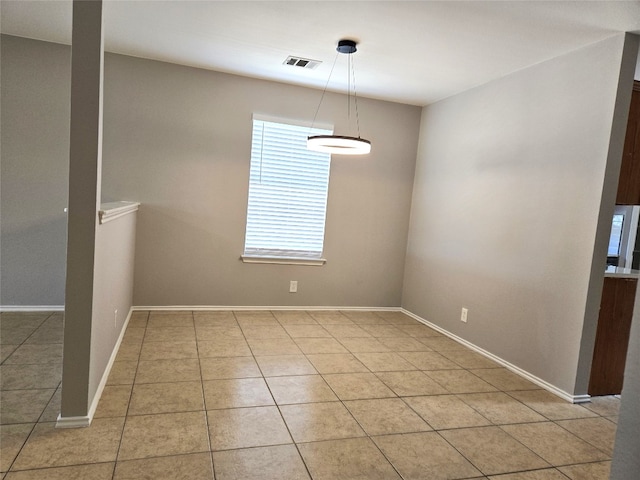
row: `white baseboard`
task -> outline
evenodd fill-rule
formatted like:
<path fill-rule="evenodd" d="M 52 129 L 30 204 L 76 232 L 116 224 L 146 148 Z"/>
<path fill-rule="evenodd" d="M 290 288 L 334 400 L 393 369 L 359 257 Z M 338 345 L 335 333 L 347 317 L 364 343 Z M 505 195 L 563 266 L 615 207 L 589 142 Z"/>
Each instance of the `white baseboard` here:
<path fill-rule="evenodd" d="M 0 308 L 0 312 L 45 312 L 49 311 L 53 312 L 64 311 L 64 305 L 39 305 L 35 306 L 19 305 L 2 305 Z"/>
<path fill-rule="evenodd" d="M 89 426 L 91 423 L 107 381 L 127 328 L 129 322 L 132 315 L 133 309 L 130 309 L 128 314 L 124 322 L 119 336 L 113 350 L 89 408 L 87 416 L 63 417 L 59 414 L 56 424 L 56 428 L 76 428 Z"/>
<path fill-rule="evenodd" d="M 407 315 L 437 331 L 457 342 L 486 357 L 490 359 L 522 377 L 565 400 L 572 403 L 582 403 L 590 401 L 590 395 L 573 395 L 520 368 L 497 356 L 483 349 L 432 323 L 413 313 L 402 308 L 401 311 Z"/>
<path fill-rule="evenodd" d="M 200 306 L 196 306 L 184 305 L 182 306 L 136 306 L 132 307 L 132 311 L 178 311 L 182 310 L 189 311 L 216 311 L 233 310 L 237 311 L 258 310 L 271 310 L 275 311 L 292 310 L 303 310 L 312 311 L 316 310 L 329 311 L 382 311 L 401 312 L 401 307 L 359 307 L 337 306 Z"/>

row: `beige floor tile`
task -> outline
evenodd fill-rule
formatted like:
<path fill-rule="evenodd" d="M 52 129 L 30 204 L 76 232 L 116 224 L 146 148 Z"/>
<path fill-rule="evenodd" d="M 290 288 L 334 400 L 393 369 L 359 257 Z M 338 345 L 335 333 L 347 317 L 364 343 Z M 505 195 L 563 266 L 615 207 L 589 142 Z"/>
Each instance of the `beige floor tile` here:
<path fill-rule="evenodd" d="M 515 473 L 491 476 L 487 478 L 491 480 L 566 480 L 566 476 L 556 469 L 543 469 L 541 470 L 537 470 Z"/>
<path fill-rule="evenodd" d="M 2 453 L 0 456 L 0 472 L 8 471 L 11 465 L 23 446 L 34 426 L 34 424 L 15 424 L 11 425 L 0 425 L 0 444 L 2 448 Z"/>
<path fill-rule="evenodd" d="M 133 384 L 135 378 L 138 362 L 132 361 L 117 361 L 113 363 L 106 385 L 129 385 Z"/>
<path fill-rule="evenodd" d="M 194 317 L 194 323 L 196 327 L 219 326 L 239 326 L 232 311 L 196 311 L 193 313 Z"/>
<path fill-rule="evenodd" d="M 164 383 L 186 381 L 198 381 L 201 379 L 198 359 L 168 359 L 166 360 L 160 360 L 140 361 L 138 367 L 135 379 L 135 383 Z"/>
<path fill-rule="evenodd" d="M 439 433 L 477 468 L 486 475 L 491 475 L 537 469 L 546 468 L 550 466 L 549 464 L 498 427 L 478 427 L 443 431 Z"/>
<path fill-rule="evenodd" d="M 269 314 L 265 314 L 264 316 L 259 316 L 257 315 L 245 317 L 241 317 L 237 319 L 238 325 L 244 330 L 245 327 L 267 327 L 272 326 L 277 327 L 281 325 L 276 318 Z"/>
<path fill-rule="evenodd" d="M 618 416 L 620 408 L 620 398 L 613 396 L 603 396 L 599 397 L 591 397 L 590 402 L 583 403 L 582 406 L 599 415 L 607 417 L 612 416 Z"/>
<path fill-rule="evenodd" d="M 458 398 L 452 395 L 442 395 L 438 396 L 404 397 L 405 402 L 419 414 L 432 427 L 437 430 L 444 429 L 481 426 L 490 425 L 490 422 Z"/>
<path fill-rule="evenodd" d="M 31 328 L 23 327 L 25 328 L 2 329 L 2 333 L 0 335 L 0 341 L 5 345 L 20 345 L 34 332 L 37 327 Z"/>
<path fill-rule="evenodd" d="M 370 372 L 356 357 L 351 354 L 310 354 L 306 356 L 320 374 L 338 373 Z"/>
<path fill-rule="evenodd" d="M 319 324 L 313 325 L 303 324 L 301 325 L 284 325 L 285 331 L 293 338 L 330 338 L 331 334 L 320 325 Z"/>
<path fill-rule="evenodd" d="M 374 372 L 397 371 L 416 370 L 416 367 L 401 357 L 399 354 L 391 352 L 382 352 L 380 353 L 354 353 L 355 357 L 369 369 Z"/>
<path fill-rule="evenodd" d="M 540 388 L 537 385 L 514 373 L 505 368 L 491 368 L 487 369 L 474 369 L 470 371 L 474 374 L 500 390 L 504 391 L 523 390 L 536 390 Z"/>
<path fill-rule="evenodd" d="M 195 329 L 192 325 L 191 327 L 147 327 L 145 332 L 144 342 L 186 342 L 195 340 Z"/>
<path fill-rule="evenodd" d="M 271 312 L 267 310 L 235 310 L 233 312 L 238 322 L 246 322 L 266 320 L 272 321 L 276 319 Z"/>
<path fill-rule="evenodd" d="M 333 401 L 337 401 L 338 399 L 324 379 L 319 375 L 304 375 L 300 376 L 278 377 L 270 377 L 266 379 L 270 390 L 275 400 L 278 405 Z"/>
<path fill-rule="evenodd" d="M 58 364 L 62 362 L 62 344 L 23 344 L 5 361 L 4 365 L 11 364 Z"/>
<path fill-rule="evenodd" d="M 391 465 L 369 438 L 353 438 L 310 443 L 299 445 L 300 452 L 314 480 L 358 479 L 375 480 L 401 480 Z"/>
<path fill-rule="evenodd" d="M 251 407 L 233 409 L 213 410 L 208 412 L 211 447 L 212 451 L 285 444 L 293 443 L 277 407 Z"/>
<path fill-rule="evenodd" d="M 0 392 L 0 424 L 33 423 L 37 422 L 55 392 L 55 389 L 39 389 L 35 390 L 13 390 Z"/>
<path fill-rule="evenodd" d="M 398 325 L 397 329 L 398 328 L 409 335 L 417 338 L 428 337 L 441 337 L 442 334 L 431 328 L 427 326 L 417 323 L 419 324 L 403 325 Z"/>
<path fill-rule="evenodd" d="M 56 389 L 61 380 L 62 376 L 62 364 L 11 365 L 3 364 L 0 368 L 0 390 L 7 390 L 44 389 Z"/>
<path fill-rule="evenodd" d="M 619 416 L 608 416 L 606 417 L 602 417 L 616 424 L 618 424 Z"/>
<path fill-rule="evenodd" d="M 494 424 L 498 425 L 516 423 L 539 422 L 545 421 L 547 419 L 513 398 L 502 392 L 494 392 L 492 393 L 478 393 L 457 395 L 460 399 L 469 405 Z"/>
<path fill-rule="evenodd" d="M 110 462 L 108 463 L 101 463 L 89 465 L 80 465 L 64 467 L 60 467 L 14 472 L 9 473 L 5 478 L 7 480 L 111 480 L 115 463 Z"/>
<path fill-rule="evenodd" d="M 94 419 L 90 427 L 71 429 L 56 429 L 54 423 L 38 423 L 14 463 L 12 470 L 21 470 L 115 461 L 125 418 L 105 418 L 103 419 Z"/>
<path fill-rule="evenodd" d="M 474 393 L 496 391 L 497 389 L 471 373 L 465 370 L 440 370 L 436 371 L 425 371 L 425 374 L 447 389 L 450 393 Z"/>
<path fill-rule="evenodd" d="M 0 344 L 0 363 L 2 363 L 21 345 L 2 344 Z"/>
<path fill-rule="evenodd" d="M 259 447 L 236 450 L 214 452 L 213 456 L 217 480 L 306 480 L 310 479 L 304 464 L 295 446 L 291 445 L 279 445 L 275 446 Z"/>
<path fill-rule="evenodd" d="M 139 359 L 144 361 L 155 360 L 198 358 L 198 350 L 195 341 L 191 340 L 192 341 L 170 342 L 145 342 L 142 347 Z"/>
<path fill-rule="evenodd" d="M 525 445 L 554 466 L 606 460 L 610 459 L 606 454 L 555 424 L 551 422 L 517 425 L 507 425 L 499 427 Z"/>
<path fill-rule="evenodd" d="M 586 418 L 584 419 L 577 419 L 557 421 L 556 423 L 573 434 L 601 450 L 611 457 L 613 453 L 617 425 L 604 418 Z"/>
<path fill-rule="evenodd" d="M 388 352 L 391 350 L 375 338 L 359 337 L 347 337 L 345 338 L 341 338 L 340 343 L 352 353 L 365 352 Z"/>
<path fill-rule="evenodd" d="M 136 362 L 139 360 L 140 354 L 142 347 L 142 342 L 137 343 L 121 343 L 118 349 L 118 352 L 115 361 L 132 361 Z"/>
<path fill-rule="evenodd" d="M 447 390 L 420 371 L 406 371 L 402 372 L 380 372 L 375 374 L 399 396 L 412 396 L 433 395 L 448 394 Z"/>
<path fill-rule="evenodd" d="M 324 374 L 323 377 L 341 400 L 347 400 L 366 399 L 395 397 L 394 392 L 390 389 L 372 373 L 348 373 L 344 374 Z"/>
<path fill-rule="evenodd" d="M 344 310 L 340 312 L 355 323 L 361 325 L 367 325 L 386 324 L 386 321 L 375 312 L 370 311 Z"/>
<path fill-rule="evenodd" d="M 239 326 L 208 326 L 204 327 L 196 327 L 196 339 L 199 341 L 214 341 L 220 338 L 244 338 L 243 332 Z"/>
<path fill-rule="evenodd" d="M 307 312 L 301 311 L 272 311 L 273 316 L 274 315 L 281 325 L 296 325 L 315 324 L 319 323 L 314 319 Z"/>
<path fill-rule="evenodd" d="M 134 385 L 128 411 L 128 415 L 139 415 L 178 412 L 198 411 L 204 410 L 204 405 L 201 381 L 193 382 L 160 383 L 138 384 Z"/>
<path fill-rule="evenodd" d="M 274 355 L 272 356 L 257 356 L 256 360 L 262 372 L 265 377 L 274 376 L 309 375 L 318 373 L 311 363 L 307 359 L 304 355 Z"/>
<path fill-rule="evenodd" d="M 194 327 L 193 315 L 190 313 L 161 313 L 152 311 L 149 316 L 147 326 L 148 328 L 167 327 Z"/>
<path fill-rule="evenodd" d="M 443 336 L 436 337 L 424 337 L 420 339 L 420 341 L 431 348 L 435 351 L 442 351 L 461 350 L 468 351 L 467 347 L 447 337 Z"/>
<path fill-rule="evenodd" d="M 141 345 L 144 339 L 146 332 L 146 328 L 142 327 L 138 327 L 128 326 L 126 330 L 122 340 L 122 344 L 128 344 Z"/>
<path fill-rule="evenodd" d="M 61 387 L 58 387 L 55 392 L 41 416 L 39 420 L 40 423 L 45 422 L 53 422 L 57 421 L 58 416 L 61 410 L 60 408 L 61 402 Z"/>
<path fill-rule="evenodd" d="M 335 339 L 331 338 L 298 338 L 294 340 L 300 349 L 304 354 L 337 353 L 348 353 L 347 349 L 339 342 Z"/>
<path fill-rule="evenodd" d="M 230 379 L 212 380 L 203 382 L 205 400 L 207 410 L 216 409 L 263 406 L 274 405 L 275 403 L 267 386 L 263 378 L 244 378 L 240 379 Z"/>
<path fill-rule="evenodd" d="M 569 466 L 559 467 L 558 469 L 572 480 L 608 480 L 610 475 L 611 463 L 609 460 L 604 462 L 599 462 L 582 464 Z"/>
<path fill-rule="evenodd" d="M 264 339 L 271 338 L 289 338 L 289 335 L 283 327 L 276 323 L 275 325 L 241 325 L 243 333 L 247 339 L 252 338 Z"/>
<path fill-rule="evenodd" d="M 492 360 L 478 353 L 468 350 L 450 350 L 441 352 L 441 354 L 450 360 L 453 361 L 462 367 L 468 369 L 500 368 L 502 367 Z"/>
<path fill-rule="evenodd" d="M 344 404 L 368 435 L 383 435 L 401 433 L 407 433 L 433 430 L 428 424 L 399 398 L 345 401 Z"/>
<path fill-rule="evenodd" d="M 54 325 L 46 325 L 50 321 L 48 320 L 30 336 L 25 340 L 25 344 L 62 344 L 64 339 L 62 326 Z"/>
<path fill-rule="evenodd" d="M 570 403 L 545 390 L 531 390 L 529 391 L 510 391 L 509 395 L 515 398 L 547 418 L 553 420 L 593 417 L 598 415 L 580 405 Z"/>
<path fill-rule="evenodd" d="M 430 352 L 401 352 L 399 355 L 420 370 L 437 370 L 458 369 L 462 368 L 459 365 L 446 358 L 438 352 Z"/>
<path fill-rule="evenodd" d="M 410 337 L 407 333 L 399 329 L 394 326 L 388 325 L 360 325 L 362 328 L 364 330 L 371 335 L 376 338 L 387 337 Z"/>
<path fill-rule="evenodd" d="M 93 418 L 122 417 L 126 416 L 131 396 L 132 389 L 132 385 L 108 385 L 104 387 L 98 406 Z"/>
<path fill-rule="evenodd" d="M 395 325 L 412 325 L 419 323 L 414 319 L 402 312 L 398 311 L 377 311 L 376 314 L 380 317 L 384 319 L 387 323 Z"/>
<path fill-rule="evenodd" d="M 142 328 L 146 328 L 148 320 L 150 313 L 149 311 L 134 311 L 132 313 L 127 326 Z"/>
<path fill-rule="evenodd" d="M 214 341 L 204 341 L 198 342 L 198 353 L 200 358 L 217 357 L 226 357 L 251 356 L 252 354 L 248 344 L 244 339 L 225 338 Z"/>
<path fill-rule="evenodd" d="M 208 453 L 201 453 L 134 460 L 130 460 L 118 462 L 115 469 L 114 480 L 175 480 L 179 479 L 200 480 L 213 480 L 213 473 L 211 455 Z"/>
<path fill-rule="evenodd" d="M 185 412 L 134 416 L 127 416 L 117 461 L 163 456 L 203 452 L 209 451 L 209 445 L 207 437 L 207 423 L 204 412 Z"/>
<path fill-rule="evenodd" d="M 364 436 L 365 434 L 342 403 L 338 402 L 300 404 L 280 406 L 280 410 L 295 442 L 311 442 L 334 439 Z"/>
<path fill-rule="evenodd" d="M 308 311 L 307 313 L 315 320 L 322 325 L 355 325 L 350 319 L 338 311 Z"/>
<path fill-rule="evenodd" d="M 302 352 L 296 343 L 290 338 L 249 338 L 247 341 L 253 354 L 257 356 L 264 355 L 287 355 L 302 354 Z"/>
<path fill-rule="evenodd" d="M 338 324 L 324 324 L 324 328 L 333 336 L 339 339 L 343 338 L 358 337 L 371 337 L 371 335 L 364 330 L 358 325 Z"/>
<path fill-rule="evenodd" d="M 405 480 L 437 480 L 469 478 L 481 476 L 480 472 L 467 460 L 438 434 L 434 432 L 373 437 L 373 440 Z"/>
<path fill-rule="evenodd" d="M 213 357 L 209 358 L 204 358 L 200 359 L 200 364 L 202 379 L 207 380 L 258 377 L 262 376 L 258 366 L 253 357 Z"/>
<path fill-rule="evenodd" d="M 398 352 L 430 351 L 432 350 L 414 337 L 406 336 L 404 337 L 382 337 L 378 339 L 382 344 L 391 350 Z"/>

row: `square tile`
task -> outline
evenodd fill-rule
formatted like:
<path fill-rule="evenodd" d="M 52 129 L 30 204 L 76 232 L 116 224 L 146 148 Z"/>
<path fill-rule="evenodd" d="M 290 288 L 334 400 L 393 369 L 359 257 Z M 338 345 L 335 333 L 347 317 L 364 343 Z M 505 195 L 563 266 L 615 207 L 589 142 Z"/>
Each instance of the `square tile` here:
<path fill-rule="evenodd" d="M 134 361 L 115 361 L 113 364 L 107 380 L 107 385 L 129 385 L 133 384 L 137 370 L 138 362 Z"/>
<path fill-rule="evenodd" d="M 568 466 L 560 467 L 558 469 L 572 480 L 605 480 L 609 478 L 611 466 L 611 461 L 605 461 L 603 462 L 599 462 Z"/>
<path fill-rule="evenodd" d="M 253 354 L 257 356 L 266 355 L 289 355 L 302 354 L 302 352 L 296 343 L 290 338 L 249 338 L 247 341 Z"/>
<path fill-rule="evenodd" d="M 43 412 L 39 420 L 40 423 L 47 422 L 56 422 L 61 410 L 61 386 L 59 386 Z"/>
<path fill-rule="evenodd" d="M 266 379 L 270 390 L 275 400 L 278 405 L 304 403 L 332 401 L 337 401 L 338 399 L 324 379 L 319 375 L 301 375 L 303 376 L 275 377 L 270 377 Z"/>
<path fill-rule="evenodd" d="M 4 364 L 0 366 L 0 390 L 7 390 L 46 389 L 55 389 L 61 381 L 62 375 L 62 364 L 41 364 L 31 365 L 27 364 L 11 365 Z"/>
<path fill-rule="evenodd" d="M 201 382 L 191 382 L 161 383 L 138 384 L 134 385 L 128 411 L 128 415 L 141 415 L 163 413 L 195 411 L 204 410 L 204 405 Z"/>
<path fill-rule="evenodd" d="M 545 469 L 506 474 L 487 477 L 491 480 L 566 480 L 567 477 L 554 468 L 549 469 Z"/>
<path fill-rule="evenodd" d="M 266 324 L 266 322 L 272 322 L 269 324 L 277 325 L 278 323 L 275 317 L 270 311 L 266 310 L 237 310 L 233 312 L 237 320 L 240 324 L 249 325 L 253 324 L 255 325 L 262 324 Z"/>
<path fill-rule="evenodd" d="M 333 336 L 338 339 L 342 338 L 357 337 L 371 337 L 371 335 L 364 330 L 359 326 L 355 325 L 341 324 L 324 324 L 324 328 Z"/>
<path fill-rule="evenodd" d="M 88 465 L 80 465 L 32 470 L 13 472 L 9 473 L 5 478 L 7 480 L 111 480 L 113 472 L 114 464 L 111 462 Z"/>
<path fill-rule="evenodd" d="M 338 311 L 308 311 L 307 313 L 315 320 L 322 325 L 354 325 L 354 323 L 347 317 L 343 315 Z"/>
<path fill-rule="evenodd" d="M 170 359 L 166 360 L 139 361 L 138 367 L 135 379 L 135 383 L 165 383 L 185 381 L 197 381 L 201 380 L 199 363 L 198 359 Z"/>
<path fill-rule="evenodd" d="M 21 345 L 2 344 L 0 344 L 0 363 L 2 363 Z"/>
<path fill-rule="evenodd" d="M 604 418 L 587 418 L 583 419 L 562 420 L 555 422 L 560 426 L 585 441 L 601 450 L 611 457 L 613 456 L 613 452 L 617 427 L 616 424 Z"/>
<path fill-rule="evenodd" d="M 413 337 L 407 336 L 402 337 L 384 337 L 378 338 L 379 342 L 391 350 L 398 352 L 425 351 L 431 351 L 431 349 Z"/>
<path fill-rule="evenodd" d="M 272 313 L 276 318 L 281 325 L 297 325 L 314 324 L 318 324 L 318 322 L 310 316 L 307 312 L 298 310 L 294 311 L 288 311 L 285 310 L 281 311 L 272 311 Z"/>
<path fill-rule="evenodd" d="M 391 465 L 369 438 L 351 438 L 347 439 L 308 443 L 299 445 L 300 452 L 314 480 L 358 479 L 375 480 L 401 480 L 399 476 Z"/>
<path fill-rule="evenodd" d="M 238 324 L 235 317 L 231 311 L 194 311 L 194 323 L 196 327 L 219 326 L 238 326 Z"/>
<path fill-rule="evenodd" d="M 441 335 L 436 337 L 422 337 L 420 341 L 435 351 L 441 351 L 462 350 L 466 351 L 469 349 L 467 347 L 445 336 Z"/>
<path fill-rule="evenodd" d="M 344 374 L 323 374 L 324 378 L 341 400 L 369 399 L 376 398 L 395 397 L 395 394 L 381 381 L 372 373 L 348 373 Z"/>
<path fill-rule="evenodd" d="M 257 356 L 256 360 L 262 372 L 265 377 L 274 376 L 283 376 L 300 375 L 317 374 L 316 370 L 304 355 L 275 355 L 273 356 Z"/>
<path fill-rule="evenodd" d="M 258 377 L 262 376 L 259 368 L 253 357 L 212 357 L 200 359 L 200 364 L 202 379 L 207 380 Z"/>
<path fill-rule="evenodd" d="M 274 401 L 268 388 L 263 378 L 244 378 L 240 379 L 235 379 L 213 380 L 203 382 L 205 400 L 207 410 L 216 409 L 247 407 L 274 405 Z"/>
<path fill-rule="evenodd" d="M 386 322 L 382 317 L 378 316 L 376 312 L 368 311 L 344 310 L 340 312 L 350 319 L 355 323 L 359 325 L 368 325 L 385 324 Z"/>
<path fill-rule="evenodd" d="M 179 312 L 173 312 L 169 313 L 152 311 L 148 317 L 147 328 L 168 327 L 193 327 L 194 325 L 193 316 L 191 312 L 187 313 Z"/>
<path fill-rule="evenodd" d="M 401 372 L 379 372 L 375 374 L 381 380 L 399 396 L 408 396 L 437 395 L 450 393 L 446 389 L 420 371 L 405 371 Z"/>
<path fill-rule="evenodd" d="M 173 480 L 178 479 L 201 480 L 213 480 L 213 473 L 211 456 L 209 452 L 183 455 L 171 456 L 134 460 L 121 461 L 116 464 L 115 473 L 113 477 L 114 480 Z"/>
<path fill-rule="evenodd" d="M 93 418 L 122 417 L 127 415 L 132 389 L 132 385 L 106 385 L 104 388 Z"/>
<path fill-rule="evenodd" d="M 117 461 L 163 456 L 210 451 L 207 436 L 207 422 L 204 411 L 200 412 L 188 412 L 133 416 L 127 416 Z"/>
<path fill-rule="evenodd" d="M 454 448 L 435 432 L 397 435 L 390 435 L 374 437 L 373 440 L 405 480 L 432 480 L 468 478 L 482 476 L 480 472 Z"/>
<path fill-rule="evenodd" d="M 258 447 L 245 449 L 213 452 L 216 480 L 270 480 L 274 479 L 285 480 L 311 480 L 298 451 L 294 445 L 280 445 L 276 446 Z"/>
<path fill-rule="evenodd" d="M 355 357 L 369 369 L 374 372 L 397 371 L 416 370 L 416 367 L 404 359 L 398 354 L 391 352 L 382 352 L 380 353 L 354 353 Z"/>
<path fill-rule="evenodd" d="M 246 340 L 238 338 L 224 338 L 213 341 L 198 341 L 198 354 L 200 358 L 217 357 L 226 357 L 251 356 L 252 353 Z"/>
<path fill-rule="evenodd" d="M 311 354 L 306 356 L 318 372 L 322 374 L 337 373 L 366 372 L 370 371 L 355 357 L 351 354 Z"/>
<path fill-rule="evenodd" d="M 406 325 L 398 325 L 397 328 L 413 337 L 419 338 L 428 337 L 442 337 L 443 335 L 435 330 L 425 325 L 416 322 L 416 324 Z"/>
<path fill-rule="evenodd" d="M 208 412 L 211 447 L 213 451 L 263 446 L 293 443 L 281 415 L 276 407 L 252 407 L 246 408 L 215 410 Z"/>
<path fill-rule="evenodd" d="M 435 370 L 458 369 L 462 368 L 459 365 L 446 358 L 438 352 L 426 352 L 401 352 L 399 355 L 420 370 Z"/>
<path fill-rule="evenodd" d="M 183 359 L 198 358 L 198 349 L 195 341 L 191 340 L 192 341 L 170 342 L 145 342 L 142 346 L 139 359 L 144 361 L 155 360 Z"/>
<path fill-rule="evenodd" d="M 541 457 L 554 466 L 608 460 L 609 456 L 561 427 L 551 422 L 517 425 L 507 425 L 499 427 L 525 445 Z"/>
<path fill-rule="evenodd" d="M 515 472 L 549 467 L 549 464 L 498 427 L 482 427 L 478 428 L 466 428 L 439 432 L 443 437 L 478 469 L 486 475 Z"/>
<path fill-rule="evenodd" d="M 300 325 L 284 325 L 285 331 L 293 338 L 330 338 L 331 334 L 320 325 L 313 325 L 304 324 Z"/>
<path fill-rule="evenodd" d="M 243 325 L 241 324 L 242 330 L 244 334 L 247 339 L 252 338 L 264 339 L 269 338 L 289 338 L 288 333 L 284 329 L 284 328 L 277 323 L 274 325 Z"/>
<path fill-rule="evenodd" d="M 385 399 L 360 400 L 345 401 L 344 404 L 368 435 L 383 435 L 401 433 L 407 433 L 425 431 L 429 431 L 433 429 L 399 398 L 389 398 Z"/>
<path fill-rule="evenodd" d="M 408 337 L 409 335 L 401 330 L 393 326 L 387 325 L 360 325 L 362 328 L 364 330 L 371 335 L 376 338 L 385 337 Z"/>
<path fill-rule="evenodd" d="M 496 391 L 497 389 L 466 370 L 437 370 L 435 371 L 425 371 L 425 374 L 447 389 L 450 393 L 474 393 Z"/>
<path fill-rule="evenodd" d="M 339 342 L 333 338 L 295 338 L 295 342 L 304 354 L 331 353 L 348 353 L 347 349 Z"/>
<path fill-rule="evenodd" d="M 143 342 L 146 332 L 146 328 L 143 328 L 128 326 L 126 330 L 122 340 L 122 344 L 134 344 L 139 345 Z"/>
<path fill-rule="evenodd" d="M 437 430 L 490 425 L 489 421 L 455 396 L 449 395 L 434 396 L 410 397 L 404 398 L 405 402 L 419 414 L 432 427 Z"/>
<path fill-rule="evenodd" d="M 192 325 L 191 327 L 148 327 L 145 331 L 144 342 L 178 342 L 193 341 L 196 339 L 195 334 L 195 329 Z"/>
<path fill-rule="evenodd" d="M 618 416 L 620 408 L 620 398 L 615 396 L 603 396 L 599 397 L 591 397 L 590 402 L 583 403 L 582 406 L 599 415 L 607 417 L 612 416 Z"/>
<path fill-rule="evenodd" d="M 142 328 L 146 328 L 148 320 L 150 313 L 149 311 L 132 311 L 128 324 L 128 326 Z"/>
<path fill-rule="evenodd" d="M 365 436 L 365 434 L 351 415 L 341 402 L 298 404 L 281 406 L 280 411 L 296 443 Z"/>
<path fill-rule="evenodd" d="M 12 469 L 21 470 L 103 462 L 111 462 L 116 459 L 124 422 L 124 418 L 105 418 L 103 419 L 94 419 L 90 427 L 73 429 L 56 429 L 54 423 L 40 423 L 36 425 L 25 445 L 16 459 Z"/>
<path fill-rule="evenodd" d="M 115 361 L 131 361 L 136 362 L 139 360 L 140 354 L 142 347 L 142 342 L 137 343 L 121 343 L 118 349 L 118 352 Z"/>
<path fill-rule="evenodd" d="M 504 368 L 491 368 L 487 369 L 475 369 L 471 370 L 472 373 L 486 381 L 486 382 L 503 391 L 522 390 L 539 390 L 538 386 L 522 377 Z"/>
<path fill-rule="evenodd" d="M 547 419 L 540 415 L 523 404 L 502 392 L 496 392 L 494 393 L 484 393 L 466 394 L 458 395 L 459 398 L 493 423 L 497 425 L 516 423 L 541 422 Z"/>
<path fill-rule="evenodd" d="M 39 389 L 35 390 L 13 390 L 0 392 L 0 424 L 31 423 L 37 422 L 55 392 L 55 389 Z"/>
<path fill-rule="evenodd" d="M 346 338 L 341 338 L 340 343 L 352 353 L 363 352 L 388 352 L 391 350 L 375 338 L 359 337 L 344 337 Z"/>
<path fill-rule="evenodd" d="M 210 326 L 202 327 L 200 326 L 196 328 L 196 339 L 199 341 L 214 341 L 221 338 L 244 338 L 243 332 L 239 326 Z"/>
<path fill-rule="evenodd" d="M 554 420 L 578 418 L 593 417 L 598 415 L 580 405 L 570 403 L 545 390 L 530 390 L 528 391 L 510 391 L 509 395 L 515 398 L 550 420 Z"/>
<path fill-rule="evenodd" d="M 34 428 L 34 424 L 14 424 L 10 425 L 0 425 L 0 442 L 2 449 L 2 453 L 0 456 L 0 472 L 8 471 L 27 439 L 33 428 Z"/>
<path fill-rule="evenodd" d="M 15 350 L 13 354 L 4 362 L 5 365 L 14 364 L 62 364 L 62 344 L 23 344 Z"/>
<path fill-rule="evenodd" d="M 468 350 L 450 350 L 441 352 L 442 355 L 466 369 L 502 368 L 501 366 L 492 360 L 478 353 Z"/>

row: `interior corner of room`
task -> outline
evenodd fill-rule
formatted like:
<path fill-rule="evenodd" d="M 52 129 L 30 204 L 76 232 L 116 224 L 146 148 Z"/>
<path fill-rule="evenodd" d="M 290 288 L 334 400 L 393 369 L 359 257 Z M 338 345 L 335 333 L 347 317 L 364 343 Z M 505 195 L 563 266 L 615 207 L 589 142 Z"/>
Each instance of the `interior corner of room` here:
<path fill-rule="evenodd" d="M 318 99 L 318 89 L 107 52 L 103 64 L 94 60 L 103 54 L 101 32 L 87 27 L 87 42 L 70 45 L 1 34 L 2 184 L 2 311 L 65 308 L 65 365 L 61 426 L 88 425 L 129 318 L 134 308 L 268 307 L 272 308 L 353 307 L 403 310 L 572 402 L 598 395 L 631 392 L 640 381 L 638 366 L 624 364 L 638 352 L 627 348 L 640 320 L 637 279 L 640 274 L 640 168 L 638 36 L 619 33 L 427 105 L 413 105 L 364 97 L 359 100 L 376 115 L 362 120 L 375 144 L 367 161 L 331 162 L 323 267 L 239 262 L 245 232 L 252 114 L 260 111 L 287 118 L 304 118 Z M 93 69 L 74 70 L 71 52 L 85 47 Z M 71 88 L 73 75 L 81 75 L 95 89 L 79 92 Z M 330 91 L 324 101 L 337 111 L 345 96 Z M 91 166 L 74 164 L 74 157 L 89 151 L 96 157 Z M 607 378 L 605 391 L 592 386 L 596 372 Z M 618 342 L 611 358 L 598 357 L 599 345 L 611 353 L 610 341 Z M 629 411 L 637 408 L 638 398 L 629 400 Z M 607 336 L 607 326 L 613 326 L 615 340 Z"/>

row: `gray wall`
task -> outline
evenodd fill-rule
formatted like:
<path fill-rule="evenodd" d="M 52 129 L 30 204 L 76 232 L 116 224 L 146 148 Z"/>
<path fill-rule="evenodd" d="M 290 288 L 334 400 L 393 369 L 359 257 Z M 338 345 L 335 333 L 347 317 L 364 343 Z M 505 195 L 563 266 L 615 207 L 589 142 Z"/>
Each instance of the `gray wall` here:
<path fill-rule="evenodd" d="M 66 241 L 66 216 L 62 211 L 67 204 L 69 152 L 70 76 L 70 49 L 66 46 L 23 39 L 2 35 L 1 40 L 1 77 L 0 116 L 1 128 L 0 195 L 1 213 L 0 266 L 1 275 L 0 306 L 43 305 L 60 306 L 64 304 Z"/>
<path fill-rule="evenodd" d="M 238 259 L 243 251 L 253 112 L 310 122 L 321 98 L 320 91 L 118 55 L 105 56 L 105 113 L 103 155 L 103 201 L 130 200 L 142 202 L 138 218 L 134 305 L 255 305 L 394 306 L 400 305 L 406 243 L 421 108 L 365 99 L 359 101 L 362 136 L 373 141 L 372 154 L 362 157 L 332 157 L 325 240 L 325 267 L 244 264 Z M 335 124 L 336 133 L 345 132 L 346 100 L 344 95 L 326 94 L 317 122 Z M 298 280 L 298 294 L 288 294 L 289 280 Z"/>
<path fill-rule="evenodd" d="M 597 304 L 586 307 L 599 217 L 624 36 L 620 35 L 537 65 L 427 107 L 423 111 L 405 271 L 403 307 L 539 377 L 566 392 L 574 393 L 583 321 L 596 322 Z M 469 309 L 468 323 L 459 322 L 461 306 Z"/>

